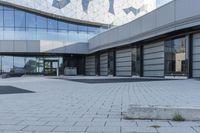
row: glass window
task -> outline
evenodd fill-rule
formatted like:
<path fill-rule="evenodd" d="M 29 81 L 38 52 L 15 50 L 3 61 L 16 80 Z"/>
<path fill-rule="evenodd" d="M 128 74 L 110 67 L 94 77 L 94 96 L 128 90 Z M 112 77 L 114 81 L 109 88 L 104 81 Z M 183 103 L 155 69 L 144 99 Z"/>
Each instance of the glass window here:
<path fill-rule="evenodd" d="M 14 11 L 4 11 L 4 26 L 7 27 L 14 27 Z"/>
<path fill-rule="evenodd" d="M 13 72 L 13 56 L 2 56 L 2 72 L 4 73 Z"/>
<path fill-rule="evenodd" d="M 3 27 L 3 11 L 0 10 L 0 27 Z"/>
<path fill-rule="evenodd" d="M 58 29 L 61 30 L 68 30 L 68 23 L 62 22 L 58 22 Z"/>
<path fill-rule="evenodd" d="M 25 12 L 16 10 L 15 13 L 15 27 L 25 27 Z"/>
<path fill-rule="evenodd" d="M 26 40 L 26 32 L 25 28 L 15 28 L 15 40 Z"/>
<path fill-rule="evenodd" d="M 15 9 L 11 7 L 4 6 L 4 10 L 9 11 L 13 11 Z"/>
<path fill-rule="evenodd" d="M 47 29 L 47 18 L 39 16 L 37 16 L 37 28 L 40 28 Z"/>
<path fill-rule="evenodd" d="M 35 28 L 26 28 L 26 40 L 37 40 L 37 32 Z"/>
<path fill-rule="evenodd" d="M 35 28 L 36 26 L 36 15 L 30 13 L 26 13 L 26 27 L 28 27 Z"/>
<path fill-rule="evenodd" d="M 187 47 L 186 38 L 184 37 L 185 38 L 180 38 L 172 40 L 166 41 L 165 44 L 165 71 L 166 75 L 173 75 L 171 76 L 178 75 L 186 75 L 187 73 L 187 59 L 186 55 L 187 51 Z"/>
<path fill-rule="evenodd" d="M 52 19 L 48 19 L 48 29 L 54 29 L 54 30 L 58 28 L 58 26 L 57 21 Z"/>
<path fill-rule="evenodd" d="M 77 27 L 78 28 L 76 24 L 69 24 L 69 31 L 77 31 Z"/>
<path fill-rule="evenodd" d="M 22 74 L 20 73 L 24 74 L 25 72 L 25 58 L 23 57 L 14 57 L 14 61 L 13 72 L 15 73 L 19 73 Z"/>
<path fill-rule="evenodd" d="M 0 10 L 3 10 L 3 6 L 1 4 L 0 6 Z"/>
<path fill-rule="evenodd" d="M 79 25 L 78 27 L 78 31 L 87 32 L 87 26 L 85 26 Z"/>
<path fill-rule="evenodd" d="M 3 30 L 4 34 L 4 40 L 14 40 L 15 39 L 14 36 L 14 28 L 15 27 L 11 28 L 4 27 L 4 32 Z"/>
<path fill-rule="evenodd" d="M 99 33 L 99 28 L 97 27 L 91 27 L 89 26 L 88 28 L 88 32 L 95 33 Z"/>
<path fill-rule="evenodd" d="M 47 35 L 47 29 L 37 29 L 37 40 L 48 40 Z"/>
<path fill-rule="evenodd" d="M 0 27 L 0 40 L 3 40 L 3 27 Z"/>
<path fill-rule="evenodd" d="M 36 58 L 34 57 L 27 57 L 26 60 L 25 66 L 24 66 L 26 73 L 30 74 L 35 73 L 37 72 L 37 68 L 38 64 Z"/>

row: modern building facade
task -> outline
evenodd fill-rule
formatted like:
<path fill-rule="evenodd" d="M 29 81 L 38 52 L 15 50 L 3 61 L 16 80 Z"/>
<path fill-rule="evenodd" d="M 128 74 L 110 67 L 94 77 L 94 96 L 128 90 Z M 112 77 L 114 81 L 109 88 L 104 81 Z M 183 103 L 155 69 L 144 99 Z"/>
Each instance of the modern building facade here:
<path fill-rule="evenodd" d="M 12 73 L 37 74 L 53 75 L 57 73 L 70 75 L 75 68 L 78 75 L 98 75 L 105 76 L 109 75 L 118 76 L 164 77 L 173 76 L 181 76 L 191 78 L 200 77 L 200 13 L 199 0 L 175 0 L 168 3 L 155 9 L 156 1 L 141 1 L 140 4 L 131 0 L 126 2 L 110 0 L 105 0 L 104 2 L 97 4 L 99 1 L 95 0 L 91 1 L 83 0 L 78 3 L 74 3 L 69 0 L 47 0 L 40 5 L 40 0 L 28 1 L 1 0 L 0 13 L 0 36 L 1 68 L 1 73 L 11 72 Z M 67 15 L 68 10 L 72 11 Z M 133 5 L 126 4 L 130 2 Z M 99 5 L 97 8 L 95 5 Z"/>

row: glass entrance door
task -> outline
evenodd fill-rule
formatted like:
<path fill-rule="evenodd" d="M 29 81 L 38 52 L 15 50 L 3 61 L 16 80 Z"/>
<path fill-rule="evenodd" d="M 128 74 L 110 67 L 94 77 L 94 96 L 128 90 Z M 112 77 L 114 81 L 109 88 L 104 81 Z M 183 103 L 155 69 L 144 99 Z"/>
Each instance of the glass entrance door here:
<path fill-rule="evenodd" d="M 55 76 L 59 75 L 59 61 L 57 60 L 44 60 L 44 75 L 49 76 Z"/>
<path fill-rule="evenodd" d="M 165 43 L 165 75 L 168 76 L 187 76 L 188 68 L 188 48 L 187 44 L 188 45 L 186 37 L 182 37 L 184 38 L 181 38 L 170 40 Z"/>

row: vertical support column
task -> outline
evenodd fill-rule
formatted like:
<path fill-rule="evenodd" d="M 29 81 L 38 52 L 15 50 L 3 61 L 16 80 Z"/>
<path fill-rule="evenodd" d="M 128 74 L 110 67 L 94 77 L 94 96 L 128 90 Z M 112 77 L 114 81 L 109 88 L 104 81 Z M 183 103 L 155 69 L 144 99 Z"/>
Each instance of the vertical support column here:
<path fill-rule="evenodd" d="M 100 54 L 98 52 L 95 56 L 95 65 L 96 69 L 95 67 L 96 75 L 98 75 L 99 77 L 100 73 Z"/>
<path fill-rule="evenodd" d="M 116 76 L 116 50 L 114 48 L 113 53 L 113 76 Z"/>
<path fill-rule="evenodd" d="M 188 78 L 192 78 L 193 76 L 193 35 L 191 34 L 189 35 L 188 48 L 188 56 L 189 54 L 188 61 Z"/>
<path fill-rule="evenodd" d="M 143 77 L 144 75 L 144 62 L 143 64 L 144 60 L 144 48 L 143 47 L 145 46 L 141 45 L 140 48 L 140 77 Z"/>

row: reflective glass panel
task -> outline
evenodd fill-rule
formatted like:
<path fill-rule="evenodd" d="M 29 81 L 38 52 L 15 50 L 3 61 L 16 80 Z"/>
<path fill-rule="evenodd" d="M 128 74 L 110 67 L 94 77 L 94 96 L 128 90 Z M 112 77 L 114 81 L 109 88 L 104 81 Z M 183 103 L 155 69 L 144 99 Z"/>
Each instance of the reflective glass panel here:
<path fill-rule="evenodd" d="M 37 16 L 37 28 L 42 28 L 47 29 L 47 18 L 39 16 Z"/>
<path fill-rule="evenodd" d="M 77 25 L 73 24 L 69 24 L 69 30 L 72 31 L 77 31 L 78 28 Z"/>
<path fill-rule="evenodd" d="M 3 25 L 3 11 L 0 10 L 0 27 L 4 26 Z"/>
<path fill-rule="evenodd" d="M 48 19 L 48 29 L 55 29 L 53 30 L 57 29 L 57 21 L 52 19 Z"/>
<path fill-rule="evenodd" d="M 85 26 L 79 25 L 78 27 L 78 31 L 85 32 L 87 32 L 87 26 Z"/>
<path fill-rule="evenodd" d="M 25 27 L 25 22 L 26 24 L 25 19 L 25 12 L 16 10 L 15 13 L 15 27 L 22 27 L 20 28 Z"/>
<path fill-rule="evenodd" d="M 15 39 L 14 35 L 15 36 L 14 32 L 15 34 L 14 28 L 15 27 L 11 28 L 4 28 L 3 35 L 4 33 L 4 40 L 14 40 Z"/>
<path fill-rule="evenodd" d="M 16 73 L 24 74 L 25 72 L 25 58 L 23 57 L 14 57 L 14 63 L 13 72 Z"/>
<path fill-rule="evenodd" d="M 24 66 L 26 73 L 32 74 L 30 73 L 36 73 L 37 71 L 37 64 L 38 66 L 37 61 L 35 57 L 27 57 L 26 59 L 25 68 Z"/>
<path fill-rule="evenodd" d="M 37 32 L 35 28 L 26 28 L 26 40 L 37 40 Z"/>
<path fill-rule="evenodd" d="M 4 6 L 4 10 L 9 11 L 13 11 L 15 9 L 11 7 Z"/>
<path fill-rule="evenodd" d="M 188 63 L 186 56 L 186 51 L 187 53 L 186 47 L 187 49 L 186 42 L 186 38 L 184 37 L 185 38 L 180 38 L 172 40 L 166 41 L 165 44 L 165 71 L 166 75 L 186 75 L 187 73 L 187 61 Z"/>
<path fill-rule="evenodd" d="M 36 16 L 35 15 L 30 13 L 26 13 L 26 27 L 30 27 L 35 28 L 37 23 L 36 22 Z"/>
<path fill-rule="evenodd" d="M 2 72 L 4 73 L 13 72 L 13 57 L 11 56 L 2 56 Z"/>
<path fill-rule="evenodd" d="M 26 40 L 26 32 L 25 28 L 15 28 L 15 40 Z"/>
<path fill-rule="evenodd" d="M 0 10 L 3 10 L 3 6 L 1 4 L 0 6 Z"/>
<path fill-rule="evenodd" d="M 62 22 L 58 22 L 58 29 L 61 30 L 68 30 L 68 23 Z"/>
<path fill-rule="evenodd" d="M 4 26 L 7 27 L 14 27 L 14 11 L 4 11 Z"/>

